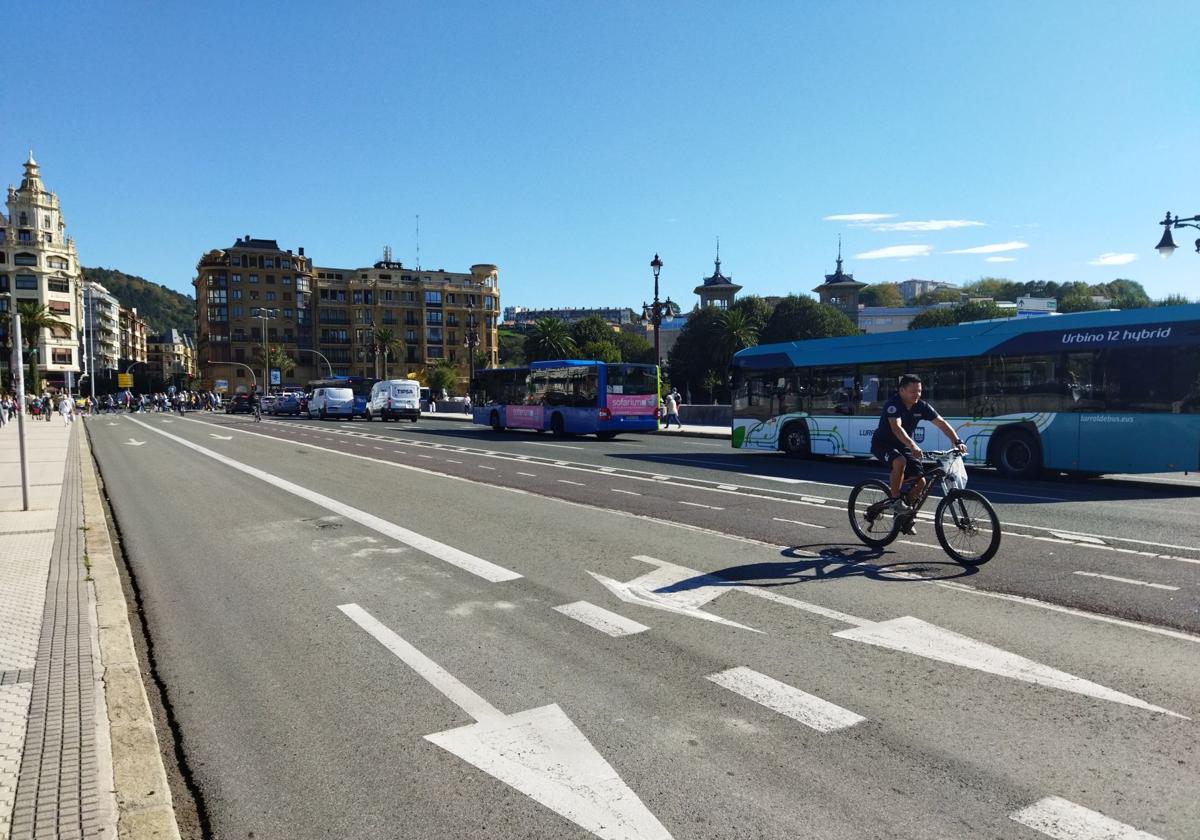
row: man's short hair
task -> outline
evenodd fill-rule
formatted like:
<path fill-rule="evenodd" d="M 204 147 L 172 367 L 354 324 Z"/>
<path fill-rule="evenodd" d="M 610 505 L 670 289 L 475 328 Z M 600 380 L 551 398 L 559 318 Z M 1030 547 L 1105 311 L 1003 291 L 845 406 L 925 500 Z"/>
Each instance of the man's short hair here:
<path fill-rule="evenodd" d="M 911 374 L 905 374 L 899 377 L 898 386 L 900 389 L 911 384 L 921 384 L 922 381 L 918 375 L 909 373 Z"/>

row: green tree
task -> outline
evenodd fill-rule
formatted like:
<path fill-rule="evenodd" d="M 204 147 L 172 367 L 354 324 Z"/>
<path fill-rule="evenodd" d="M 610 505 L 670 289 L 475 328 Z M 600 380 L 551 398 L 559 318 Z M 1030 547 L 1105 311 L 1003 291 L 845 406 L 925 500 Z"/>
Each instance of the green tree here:
<path fill-rule="evenodd" d="M 1177 294 L 1172 294 L 1152 304 L 1155 306 L 1177 306 L 1190 304 L 1191 302 L 1187 297 Z"/>
<path fill-rule="evenodd" d="M 374 332 L 374 342 L 382 357 L 382 372 L 384 380 L 389 378 L 389 362 L 392 357 L 401 354 L 404 350 L 404 344 L 394 330 L 387 328 L 377 328 Z"/>
<path fill-rule="evenodd" d="M 449 360 L 443 359 L 425 369 L 424 380 L 435 399 L 439 399 L 443 392 L 450 396 L 455 396 L 459 382 L 459 371 L 456 365 Z"/>
<path fill-rule="evenodd" d="M 1127 279 L 1117 279 L 1109 283 L 1098 286 L 1099 293 L 1110 298 L 1113 307 L 1121 309 L 1143 308 L 1150 305 L 1150 299 L 1143 286 L 1138 282 Z"/>
<path fill-rule="evenodd" d="M 282 346 L 276 345 L 268 345 L 267 354 L 264 361 L 264 352 L 262 346 L 255 346 L 254 359 L 257 369 L 266 367 L 279 369 L 282 375 L 290 374 L 296 367 L 295 361 L 290 357 Z"/>
<path fill-rule="evenodd" d="M 612 340 L 620 352 L 622 361 L 629 363 L 654 364 L 654 359 L 653 345 L 644 337 L 635 333 L 621 331 L 613 334 Z"/>
<path fill-rule="evenodd" d="M 46 306 L 32 301 L 21 301 L 18 305 L 25 356 L 29 365 L 29 375 L 25 390 L 36 395 L 40 392 L 41 386 L 37 355 L 43 329 L 49 329 L 55 335 L 60 330 L 69 335 L 71 326 L 50 312 Z"/>
<path fill-rule="evenodd" d="M 524 346 L 525 336 L 516 330 L 500 329 L 498 333 L 498 347 L 499 365 L 503 367 L 522 367 L 526 362 L 526 358 Z"/>
<path fill-rule="evenodd" d="M 581 357 L 585 359 L 593 359 L 604 362 L 613 363 L 622 361 L 621 353 L 615 342 L 604 340 L 602 341 L 591 341 L 581 347 L 580 352 Z"/>
<path fill-rule="evenodd" d="M 717 371 L 719 365 L 718 344 L 721 331 L 720 323 L 721 311 L 713 307 L 706 307 L 692 312 L 671 349 L 668 358 L 670 382 L 692 399 L 704 402 L 711 401 L 714 397 L 713 391 L 724 381 L 725 370 Z"/>
<path fill-rule="evenodd" d="M 903 299 L 898 284 L 885 282 L 869 285 L 860 291 L 859 301 L 866 306 L 885 307 L 899 307 L 903 305 Z"/>
<path fill-rule="evenodd" d="M 807 297 L 789 295 L 778 304 L 761 333 L 760 342 L 764 344 L 830 337 L 856 335 L 859 331 L 845 314 L 830 305 L 819 303 Z"/>
<path fill-rule="evenodd" d="M 740 298 L 733 303 L 730 309 L 743 312 L 750 323 L 759 335 L 762 332 L 773 311 L 773 307 L 761 297 L 753 295 L 749 295 Z"/>
<path fill-rule="evenodd" d="M 576 346 L 581 348 L 590 343 L 597 342 L 611 342 L 614 333 L 608 322 L 598 315 L 592 315 L 573 323 L 570 327 L 570 334 Z"/>
<path fill-rule="evenodd" d="M 909 330 L 952 325 L 965 322 L 1005 317 L 1013 317 L 1015 310 L 1001 308 L 993 301 L 975 301 L 951 307 L 939 307 L 928 309 L 914 317 L 909 326 Z"/>
<path fill-rule="evenodd" d="M 962 290 L 955 288 L 942 287 L 917 296 L 911 301 L 911 305 L 916 306 L 931 306 L 940 303 L 955 303 L 959 302 Z"/>
<path fill-rule="evenodd" d="M 910 322 L 908 330 L 955 325 L 959 322 L 956 311 L 957 307 L 949 306 L 935 306 L 926 309 L 915 316 Z"/>
<path fill-rule="evenodd" d="M 538 320 L 528 328 L 524 343 L 524 350 L 527 361 L 537 361 L 573 358 L 577 353 L 577 346 L 567 325 L 562 321 L 549 316 Z"/>
<path fill-rule="evenodd" d="M 1017 298 L 1027 293 L 1026 290 L 1027 284 L 1012 281 L 1004 278 L 988 277 L 982 277 L 977 281 L 965 285 L 961 290 L 973 297 L 987 297 L 997 301 L 1004 301 L 1015 302 Z"/>
<path fill-rule="evenodd" d="M 727 369 L 734 354 L 739 351 L 757 344 L 760 329 L 744 309 L 730 308 L 719 313 L 717 321 L 717 363 Z"/>

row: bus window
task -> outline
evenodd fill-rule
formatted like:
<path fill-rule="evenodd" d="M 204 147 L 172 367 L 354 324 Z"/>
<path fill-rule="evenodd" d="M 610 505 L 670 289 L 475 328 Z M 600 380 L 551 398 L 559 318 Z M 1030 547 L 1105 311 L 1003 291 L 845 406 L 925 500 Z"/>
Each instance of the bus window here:
<path fill-rule="evenodd" d="M 966 416 L 966 371 L 965 364 L 958 360 L 915 363 L 913 366 L 923 379 L 923 398 L 927 401 L 944 417 L 957 417 Z"/>
<path fill-rule="evenodd" d="M 854 414 L 861 399 L 861 388 L 856 385 L 855 373 L 852 367 L 814 369 L 809 381 L 811 414 Z"/>
<path fill-rule="evenodd" d="M 909 370 L 908 363 L 891 363 L 885 364 L 860 365 L 858 369 L 859 387 L 861 392 L 856 413 L 877 416 L 882 413 L 884 405 L 897 391 L 899 376 L 911 372 L 924 376 L 920 369 Z M 945 413 L 941 406 L 934 403 L 939 412 Z"/>

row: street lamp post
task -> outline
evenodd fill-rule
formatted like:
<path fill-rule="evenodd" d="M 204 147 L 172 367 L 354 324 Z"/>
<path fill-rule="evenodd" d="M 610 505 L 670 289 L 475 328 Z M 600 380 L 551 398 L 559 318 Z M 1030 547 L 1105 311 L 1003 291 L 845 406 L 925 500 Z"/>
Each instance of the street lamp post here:
<path fill-rule="evenodd" d="M 245 368 L 251 373 L 252 379 L 252 388 L 257 391 L 257 381 L 253 368 L 243 363 L 233 362 L 207 361 L 205 365 L 212 366 L 236 366 Z"/>
<path fill-rule="evenodd" d="M 333 378 L 333 370 L 330 361 L 322 354 L 317 350 L 306 348 L 297 348 L 297 352 L 308 352 L 313 353 L 321 359 L 327 365 L 329 378 Z"/>
<path fill-rule="evenodd" d="M 672 314 L 674 305 L 669 297 L 664 301 L 659 301 L 659 276 L 663 264 L 657 252 L 650 264 L 652 269 L 654 280 L 654 295 L 652 304 L 643 303 L 643 318 L 649 320 L 654 328 L 654 353 L 656 366 L 661 364 L 660 345 L 660 328 L 665 314 Z"/>
<path fill-rule="evenodd" d="M 465 338 L 465 344 L 468 350 L 469 366 L 468 395 L 470 395 L 470 391 L 473 386 L 475 367 L 475 358 L 474 353 L 479 344 L 479 337 L 476 328 L 476 324 L 474 312 L 474 305 L 469 301 L 467 306 L 468 316 L 467 332 Z"/>
<path fill-rule="evenodd" d="M 1200 215 L 1187 218 L 1175 217 L 1168 211 L 1164 220 L 1158 224 L 1164 226 L 1164 232 L 1156 249 L 1164 259 L 1169 258 L 1177 248 L 1171 233 L 1172 229 L 1188 227 L 1200 230 Z M 1196 253 L 1200 253 L 1200 237 L 1195 242 Z"/>
<path fill-rule="evenodd" d="M 269 392 L 270 380 L 270 362 L 267 337 L 267 329 L 266 325 L 267 321 L 272 320 L 276 317 L 276 309 L 259 308 L 252 310 L 252 317 L 256 319 L 260 320 L 263 341 L 264 367 L 264 393 Z"/>

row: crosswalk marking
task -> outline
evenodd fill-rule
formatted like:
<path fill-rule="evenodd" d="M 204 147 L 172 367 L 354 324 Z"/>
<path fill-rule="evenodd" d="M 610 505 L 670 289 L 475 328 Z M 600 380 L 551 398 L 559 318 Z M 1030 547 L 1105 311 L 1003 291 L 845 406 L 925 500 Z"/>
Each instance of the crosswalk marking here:
<path fill-rule="evenodd" d="M 1050 796 L 1010 815 L 1010 819 L 1057 840 L 1162 840 L 1157 836 L 1142 831 L 1060 797 Z"/>
<path fill-rule="evenodd" d="M 554 610 L 610 636 L 617 637 L 636 634 L 647 631 L 649 627 L 586 601 L 579 601 L 554 607 Z"/>
<path fill-rule="evenodd" d="M 849 727 L 866 720 L 863 716 L 763 674 L 745 667 L 737 667 L 708 676 L 709 680 L 748 699 L 795 720 L 819 732 L 830 732 Z"/>

